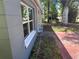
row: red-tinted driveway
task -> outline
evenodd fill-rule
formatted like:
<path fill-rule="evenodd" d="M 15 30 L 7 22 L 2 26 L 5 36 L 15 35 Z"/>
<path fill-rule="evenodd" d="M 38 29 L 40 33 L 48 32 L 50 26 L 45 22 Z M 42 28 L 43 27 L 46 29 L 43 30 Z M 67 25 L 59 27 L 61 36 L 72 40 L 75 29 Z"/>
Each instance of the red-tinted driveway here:
<path fill-rule="evenodd" d="M 67 51 L 71 58 L 72 59 L 79 59 L 79 33 L 69 32 L 56 32 L 57 35 L 60 41 L 63 45 L 65 48 L 66 49 L 62 48 L 61 48 L 61 52 L 63 57 L 63 59 L 71 59 L 66 57 L 68 57 L 65 52 L 65 49 Z M 59 46 L 61 47 L 61 45 Z"/>

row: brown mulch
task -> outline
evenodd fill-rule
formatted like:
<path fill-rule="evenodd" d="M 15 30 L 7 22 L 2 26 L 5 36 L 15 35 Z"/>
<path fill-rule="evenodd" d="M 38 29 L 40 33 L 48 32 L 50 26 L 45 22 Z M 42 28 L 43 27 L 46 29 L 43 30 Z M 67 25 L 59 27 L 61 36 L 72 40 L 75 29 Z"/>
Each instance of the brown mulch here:
<path fill-rule="evenodd" d="M 31 55 L 29 59 L 62 59 L 59 48 L 58 47 L 54 38 L 53 37 L 53 33 L 51 32 L 53 32 L 51 27 L 50 24 L 44 24 L 43 26 L 43 30 L 45 30 L 41 33 L 39 33 L 39 36 L 38 36 L 34 46 L 32 50 Z"/>

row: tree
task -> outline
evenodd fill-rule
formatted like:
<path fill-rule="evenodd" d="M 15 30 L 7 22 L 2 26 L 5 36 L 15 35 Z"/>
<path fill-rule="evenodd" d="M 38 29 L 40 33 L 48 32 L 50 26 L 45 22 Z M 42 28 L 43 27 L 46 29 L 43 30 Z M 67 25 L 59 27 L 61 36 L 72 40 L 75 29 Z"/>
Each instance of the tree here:
<path fill-rule="evenodd" d="M 79 2 L 77 1 L 73 1 L 69 9 L 69 15 L 68 19 L 69 17 L 69 22 L 73 22 L 74 23 L 76 21 L 77 13 Z"/>
<path fill-rule="evenodd" d="M 66 19 L 65 17 L 64 20 L 68 21 L 66 20 L 67 18 L 69 23 L 70 22 L 75 22 L 75 21 L 77 14 L 77 9 L 75 5 L 74 4 L 75 1 L 79 1 L 79 0 L 61 0 L 64 8 L 63 12 L 64 11 L 65 11 L 64 15 L 65 13 L 67 15 L 66 13 L 66 9 L 67 7 L 68 9 L 68 18 L 67 17 L 66 15 Z M 75 2 L 75 4 L 76 4 L 76 3 Z"/>
<path fill-rule="evenodd" d="M 47 17 L 48 21 L 49 23 L 49 21 L 52 17 L 52 16 L 57 14 L 57 11 L 55 5 L 54 5 L 52 0 L 42 0 L 40 1 L 44 3 L 44 14 L 46 19 Z"/>

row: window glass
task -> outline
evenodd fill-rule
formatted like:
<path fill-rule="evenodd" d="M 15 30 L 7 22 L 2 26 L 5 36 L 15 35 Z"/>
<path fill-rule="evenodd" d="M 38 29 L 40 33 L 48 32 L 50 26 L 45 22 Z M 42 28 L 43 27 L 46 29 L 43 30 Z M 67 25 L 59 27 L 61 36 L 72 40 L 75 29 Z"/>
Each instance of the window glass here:
<path fill-rule="evenodd" d="M 24 36 L 28 35 L 28 23 L 24 23 L 26 24 L 23 24 L 24 32 Z"/>
<path fill-rule="evenodd" d="M 30 23 L 30 31 L 34 30 L 33 29 L 33 25 L 31 21 Z"/>
<path fill-rule="evenodd" d="M 22 21 L 24 33 L 24 37 L 28 35 L 29 33 L 30 35 L 30 33 L 33 29 L 33 19 L 32 21 L 33 14 L 32 16 L 33 10 L 32 12 L 33 9 L 28 6 L 26 6 L 24 5 L 26 4 L 22 5 L 21 6 L 22 19 L 24 21 Z"/>
<path fill-rule="evenodd" d="M 29 10 L 29 20 L 32 20 L 32 9 L 31 8 L 27 9 Z"/>
<path fill-rule="evenodd" d="M 27 7 L 23 6 L 21 6 L 22 12 L 23 21 L 27 21 L 28 19 Z"/>

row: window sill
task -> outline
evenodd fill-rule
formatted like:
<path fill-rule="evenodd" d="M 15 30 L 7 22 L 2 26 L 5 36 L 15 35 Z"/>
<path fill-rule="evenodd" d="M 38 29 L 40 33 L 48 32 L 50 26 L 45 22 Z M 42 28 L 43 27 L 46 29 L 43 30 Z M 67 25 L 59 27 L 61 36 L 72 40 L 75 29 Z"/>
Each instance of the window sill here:
<path fill-rule="evenodd" d="M 29 48 L 27 47 L 31 44 L 30 43 L 34 37 L 36 33 L 36 31 L 35 30 L 31 32 L 24 41 L 26 49 L 27 48 Z"/>

